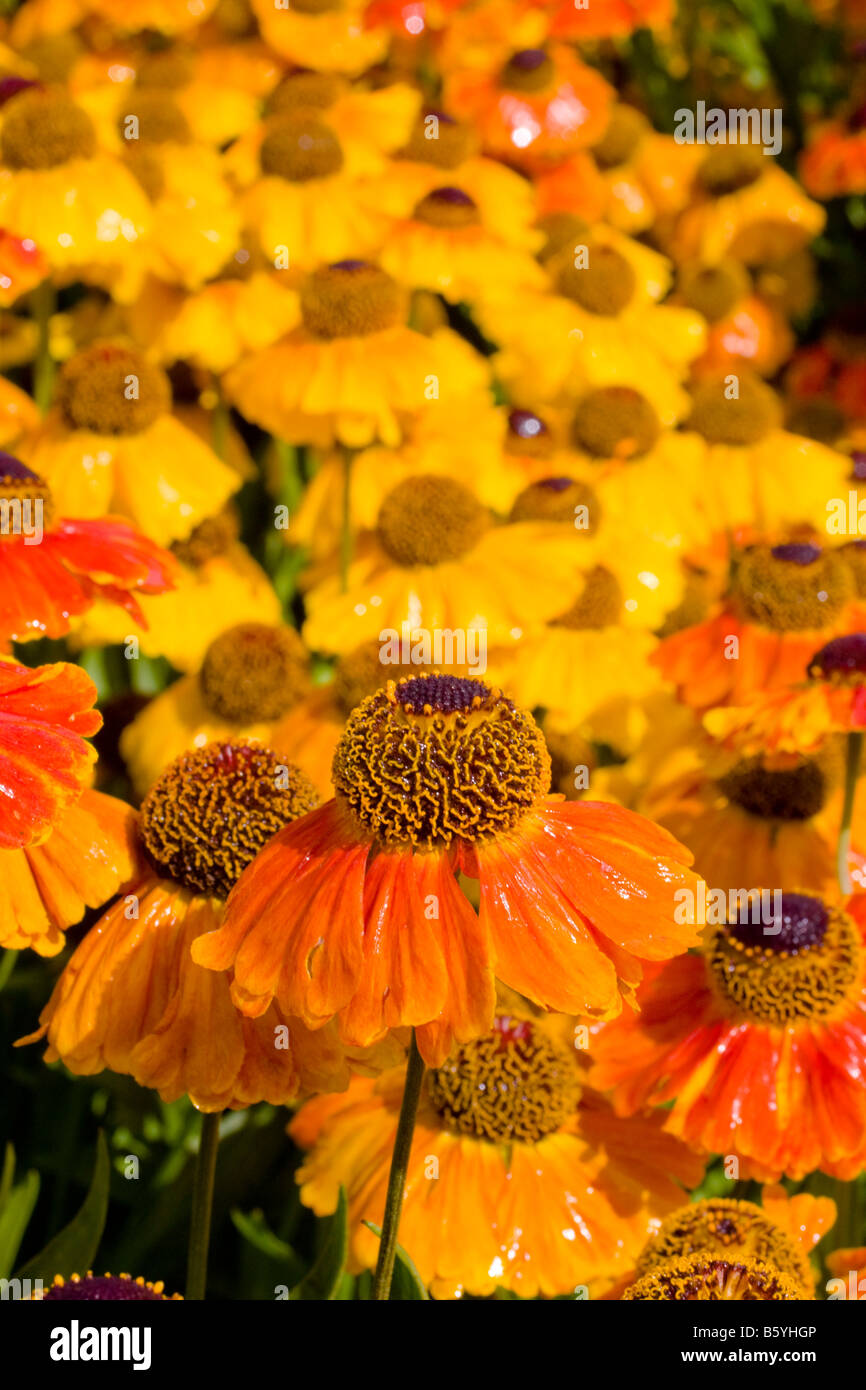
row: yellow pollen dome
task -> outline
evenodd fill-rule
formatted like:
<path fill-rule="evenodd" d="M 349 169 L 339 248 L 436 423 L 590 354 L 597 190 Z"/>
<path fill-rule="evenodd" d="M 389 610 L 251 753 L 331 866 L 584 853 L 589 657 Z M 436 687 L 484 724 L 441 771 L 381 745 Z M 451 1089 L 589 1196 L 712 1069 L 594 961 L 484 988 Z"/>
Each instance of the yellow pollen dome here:
<path fill-rule="evenodd" d="M 691 261 L 679 269 L 677 287 L 680 295 L 687 306 L 699 312 L 711 323 L 721 320 L 729 314 L 739 302 L 750 293 L 751 281 L 748 273 L 738 261 L 729 260 L 710 265 Z"/>
<path fill-rule="evenodd" d="M 429 111 L 420 116 L 400 157 L 444 169 L 456 169 L 476 152 L 476 140 L 471 126 L 456 121 L 443 112 Z"/>
<path fill-rule="evenodd" d="M 618 580 L 606 567 L 596 566 L 587 574 L 584 590 L 573 606 L 556 618 L 551 625 L 572 630 L 598 630 L 618 624 L 623 614 L 624 595 Z"/>
<path fill-rule="evenodd" d="M 812 1278 L 808 1259 L 786 1231 L 769 1218 L 760 1207 L 750 1202 L 721 1198 L 711 1198 L 688 1204 L 669 1214 L 641 1252 L 636 1265 L 636 1276 L 640 1278 L 672 1260 L 704 1253 L 723 1255 L 728 1258 L 748 1255 L 774 1266 L 800 1284 L 803 1297 L 812 1298 Z"/>
<path fill-rule="evenodd" d="M 803 1300 L 803 1291 L 799 1283 L 773 1265 L 748 1255 L 726 1258 L 706 1252 L 671 1260 L 658 1266 L 625 1290 L 622 1296 L 624 1301 L 780 1301 Z"/>
<path fill-rule="evenodd" d="M 0 155 L 4 164 L 13 169 L 50 169 L 77 158 L 90 158 L 97 149 L 96 133 L 89 116 L 64 93 L 40 88 L 28 88 L 15 96 L 4 106 L 2 132 L 0 136 Z"/>
<path fill-rule="evenodd" d="M 398 564 L 407 567 L 418 565 L 433 565 L 459 559 L 474 547 L 489 525 L 488 511 L 467 487 L 453 479 L 432 475 L 419 475 L 404 480 L 391 490 L 382 502 L 377 519 L 377 529 L 380 542 L 387 555 Z"/>
<path fill-rule="evenodd" d="M 146 430 L 157 418 L 170 410 L 172 402 L 171 386 L 166 374 L 136 351 L 117 344 L 97 344 L 77 354 L 66 363 L 59 377 L 56 401 L 69 427 L 109 435 L 134 435 Z"/>
<path fill-rule="evenodd" d="M 784 892 L 779 919 L 768 932 L 765 924 L 752 922 L 746 909 L 739 921 L 717 928 L 706 950 L 711 982 L 727 1008 L 745 1021 L 782 1028 L 799 1022 L 818 1023 L 829 1020 L 840 1007 L 850 1009 L 863 988 L 864 956 L 860 935 L 852 919 L 844 912 L 808 895 Z"/>
<path fill-rule="evenodd" d="M 159 90 L 136 90 L 131 94 L 118 119 L 118 132 L 126 144 L 134 145 L 136 140 L 146 144 L 189 143 L 193 137 L 187 118 L 176 102 Z M 129 134 L 132 129 L 136 132 L 134 136 Z M 132 118 L 136 121 L 133 127 Z"/>
<path fill-rule="evenodd" d="M 688 427 L 700 434 L 711 444 L 738 445 L 747 446 L 756 443 L 782 424 L 782 410 L 775 391 L 751 373 L 741 373 L 737 379 L 737 396 L 729 396 L 728 378 L 716 378 L 701 383 L 695 388 Z"/>
<path fill-rule="evenodd" d="M 547 478 L 531 484 L 520 493 L 513 503 L 509 519 L 513 522 L 528 521 L 550 521 L 566 523 L 576 526 L 580 535 L 592 536 L 598 529 L 602 514 L 601 506 L 593 488 L 584 482 L 563 476 Z"/>
<path fill-rule="evenodd" d="M 398 324 L 405 316 L 408 306 L 405 292 L 385 271 L 364 261 L 348 260 L 315 270 L 305 282 L 300 295 L 301 309 L 304 325 L 309 333 L 320 339 L 364 336 L 383 331 Z"/>
<path fill-rule="evenodd" d="M 639 111 L 625 103 L 618 102 L 612 106 L 607 127 L 601 139 L 593 148 L 593 155 L 602 169 L 614 168 L 626 162 L 634 152 L 643 136 L 650 128 L 645 116 Z"/>
<path fill-rule="evenodd" d="M 572 438 L 577 447 L 598 458 L 615 458 L 626 460 L 639 457 L 649 452 L 657 441 L 661 432 L 661 426 L 654 408 L 644 395 L 632 387 L 622 386 L 607 386 L 590 392 L 579 402 L 572 425 Z"/>
<path fill-rule="evenodd" d="M 295 629 L 255 623 L 242 623 L 226 630 L 210 644 L 204 658 L 199 678 L 202 697 L 208 708 L 218 717 L 237 724 L 249 724 L 276 720 L 307 693 L 309 682 L 307 654 Z"/>
<path fill-rule="evenodd" d="M 733 193 L 756 182 L 764 172 L 768 162 L 761 146 L 748 144 L 728 144 L 716 146 L 708 150 L 697 171 L 697 181 L 704 191 L 712 196 L 718 197 Z"/>
<path fill-rule="evenodd" d="M 733 595 L 736 608 L 749 620 L 776 631 L 800 631 L 827 627 L 835 621 L 855 595 L 855 582 L 850 568 L 838 551 L 825 551 L 808 543 L 790 543 L 774 547 L 752 546 L 738 557 L 733 583 Z"/>
<path fill-rule="evenodd" d="M 142 842 L 155 869 L 192 892 L 226 898 L 245 868 L 278 830 L 318 805 L 318 793 L 300 771 L 272 750 L 252 743 L 214 742 L 180 756 L 163 773 L 142 803 L 139 825 Z"/>
<path fill-rule="evenodd" d="M 474 841 L 509 831 L 549 791 L 550 759 L 542 733 L 528 712 L 521 711 L 497 690 L 476 679 L 431 674 L 388 683 L 386 689 L 366 699 L 350 716 L 333 761 L 333 783 L 362 826 L 386 844 L 448 846 L 454 838 Z"/>
<path fill-rule="evenodd" d="M 606 245 L 589 244 L 587 265 L 575 265 L 574 251 L 563 252 L 560 260 L 555 260 L 550 269 L 554 274 L 556 291 L 591 313 L 605 317 L 614 317 L 628 306 L 634 296 L 637 285 L 636 273 L 627 258 L 614 248 Z"/>
<path fill-rule="evenodd" d="M 557 1130 L 575 1111 L 582 1091 L 572 1050 L 547 1038 L 525 1019 L 497 1016 L 490 1035 L 462 1046 L 440 1067 L 430 1073 L 428 1084 L 429 1099 L 448 1129 L 454 1133 L 495 1144 L 534 1143 Z"/>
<path fill-rule="evenodd" d="M 263 174 L 281 177 L 291 182 L 304 182 L 334 175 L 343 168 L 344 156 L 338 137 L 330 127 L 312 115 L 287 113 L 269 117 L 259 155 L 260 166 Z"/>

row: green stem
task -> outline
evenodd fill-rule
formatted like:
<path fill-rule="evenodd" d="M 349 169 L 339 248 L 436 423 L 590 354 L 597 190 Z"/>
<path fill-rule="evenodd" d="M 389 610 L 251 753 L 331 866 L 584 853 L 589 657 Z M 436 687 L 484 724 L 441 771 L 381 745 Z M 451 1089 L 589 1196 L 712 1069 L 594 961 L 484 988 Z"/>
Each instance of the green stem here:
<path fill-rule="evenodd" d="M 373 1288 L 373 1300 L 384 1301 L 389 1298 L 396 1256 L 398 1231 L 416 1116 L 425 1067 L 419 1051 L 413 1029 L 403 1096 L 391 1164 L 383 1220 L 379 1254 Z"/>
<path fill-rule="evenodd" d="M 849 866 L 849 857 L 852 819 L 862 752 L 863 738 L 862 732 L 856 731 L 848 734 L 847 745 L 844 796 L 842 816 L 838 839 L 837 856 L 837 869 L 840 888 L 844 895 L 850 894 L 853 888 Z"/>
<path fill-rule="evenodd" d="M 32 297 L 34 317 L 37 327 L 37 343 L 33 374 L 33 391 L 36 404 L 41 414 L 45 414 L 50 406 L 53 394 L 55 367 L 50 350 L 50 322 L 56 308 L 56 292 L 50 279 L 45 279 L 34 291 Z"/>
<path fill-rule="evenodd" d="M 205 1295 L 207 1265 L 216 1164 L 219 1139 L 220 1113 L 203 1115 L 194 1179 L 188 1250 L 186 1300 L 203 1300 Z"/>
<path fill-rule="evenodd" d="M 340 549 L 340 567 L 341 589 L 344 594 L 348 591 L 348 575 L 352 557 L 351 500 L 351 480 L 352 452 L 347 448 L 343 448 L 343 477 Z"/>

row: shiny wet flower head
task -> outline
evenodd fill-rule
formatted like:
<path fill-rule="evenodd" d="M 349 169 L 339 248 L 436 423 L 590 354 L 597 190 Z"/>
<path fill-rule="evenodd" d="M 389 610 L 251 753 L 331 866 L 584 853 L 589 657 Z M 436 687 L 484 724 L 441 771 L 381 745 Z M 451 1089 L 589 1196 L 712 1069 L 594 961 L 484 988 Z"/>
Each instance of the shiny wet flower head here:
<path fill-rule="evenodd" d="M 15 538 L 27 527 L 38 519 L 43 528 L 50 526 L 54 510 L 51 492 L 47 484 L 18 459 L 8 453 L 0 451 L 0 543 L 5 538 Z"/>
<path fill-rule="evenodd" d="M 310 113 L 285 112 L 268 118 L 259 154 L 260 166 L 263 174 L 279 177 L 291 182 L 301 183 L 337 174 L 343 168 L 344 156 L 338 137 L 331 127 Z"/>
<path fill-rule="evenodd" d="M 460 229 L 479 225 L 481 220 L 478 206 L 470 195 L 460 188 L 451 186 L 444 186 L 434 190 L 421 199 L 414 209 L 413 218 L 430 226 L 449 229 Z"/>
<path fill-rule="evenodd" d="M 602 514 L 601 505 L 593 488 L 588 484 L 567 476 L 552 476 L 531 484 L 520 493 L 513 503 L 510 518 L 511 522 L 530 521 L 549 521 L 566 523 L 576 528 L 580 535 L 593 535 L 598 529 Z"/>
<path fill-rule="evenodd" d="M 231 723 L 250 724 L 275 720 L 288 711 L 307 692 L 309 659 L 295 629 L 256 623 L 242 623 L 228 629 L 212 641 L 205 654 L 199 678 L 200 691 L 205 704 L 218 717 Z"/>
<path fill-rule="evenodd" d="M 723 1198 L 711 1198 L 692 1203 L 669 1214 L 641 1253 L 635 1266 L 638 1279 L 669 1262 L 705 1252 L 732 1258 L 746 1255 L 768 1263 L 800 1283 L 805 1293 L 810 1289 L 811 1278 L 808 1260 L 786 1231 L 767 1216 L 763 1210 L 752 1202 Z"/>
<path fill-rule="evenodd" d="M 3 123 L 0 135 L 0 160 L 11 169 L 51 169 L 78 158 L 89 158 L 96 152 L 97 144 L 96 132 L 89 116 L 64 93 L 39 87 L 29 87 L 12 98 L 3 108 Z"/>
<path fill-rule="evenodd" d="M 164 371 L 146 359 L 140 352 L 119 344 L 95 344 L 76 354 L 64 366 L 58 380 L 56 403 L 68 427 L 104 435 L 135 435 L 145 430 L 170 409 L 172 404 L 171 386 Z"/>
<path fill-rule="evenodd" d="M 866 632 L 843 634 L 824 645 L 811 659 L 808 666 L 808 675 L 815 680 L 822 680 L 839 686 L 861 686 L 866 684 Z"/>
<path fill-rule="evenodd" d="M 729 1011 L 732 1007 L 744 1020 L 781 1027 L 801 1021 L 819 1023 L 851 1008 L 863 987 L 864 955 L 859 931 L 848 914 L 814 896 L 784 891 L 781 896 L 781 911 L 774 922 L 756 921 L 752 910 L 744 906 L 736 918 L 715 932 L 706 951 L 711 980 Z"/>
<path fill-rule="evenodd" d="M 572 440 L 578 448 L 599 459 L 615 458 L 624 461 L 642 457 L 654 447 L 661 433 L 661 425 L 655 410 L 647 398 L 635 388 L 627 386 L 608 386 L 588 392 L 579 403 L 572 424 Z"/>
<path fill-rule="evenodd" d="M 736 395 L 732 394 L 726 378 L 712 378 L 699 384 L 694 390 L 688 427 L 704 437 L 711 444 L 747 446 L 756 444 L 782 424 L 782 407 L 773 389 L 754 375 L 744 373 L 737 378 Z"/>
<path fill-rule="evenodd" d="M 183 754 L 170 765 L 149 792 L 141 807 L 139 828 L 145 852 L 158 873 L 193 892 L 225 899 L 241 874 L 275 833 L 319 804 L 317 793 L 301 772 L 273 750 L 252 743 L 217 741 Z"/>
<path fill-rule="evenodd" d="M 404 290 L 383 270 L 363 260 L 345 260 L 316 270 L 306 280 L 301 290 L 301 310 L 305 329 L 314 336 L 325 340 L 370 335 L 396 326 L 405 319 L 408 303 Z"/>
<path fill-rule="evenodd" d="M 779 1301 L 802 1300 L 803 1292 L 800 1284 L 770 1263 L 748 1256 L 726 1258 L 705 1252 L 670 1260 L 654 1269 L 624 1291 L 622 1296 L 624 1301 Z"/>
<path fill-rule="evenodd" d="M 164 1293 L 164 1283 L 146 1281 L 141 1277 L 134 1278 L 124 1273 L 114 1276 L 110 1274 L 96 1275 L 89 1271 L 86 1275 L 73 1274 L 67 1278 L 57 1274 L 49 1288 L 42 1293 L 40 1301 L 104 1301 L 109 1302 L 132 1301 L 165 1301 L 180 1300 L 182 1296 L 177 1293 L 169 1296 Z"/>
<path fill-rule="evenodd" d="M 544 739 L 531 715 L 518 709 L 501 692 L 476 679 L 431 674 L 394 682 L 362 703 L 350 716 L 334 758 L 333 783 L 364 829 L 389 845 L 448 846 L 455 839 L 474 842 L 509 831 L 547 794 L 550 783 L 550 760 Z"/>
<path fill-rule="evenodd" d="M 377 519 L 378 538 L 387 555 L 400 566 L 433 565 L 458 560 L 476 545 L 489 525 L 489 513 L 469 488 L 454 479 L 432 475 L 418 475 L 404 480 L 391 490 L 383 500 Z"/>
<path fill-rule="evenodd" d="M 791 632 L 828 627 L 839 618 L 845 607 L 855 596 L 854 579 L 840 551 L 825 550 L 811 543 L 795 542 L 772 547 L 761 545 L 751 546 L 736 558 L 732 590 L 733 604 L 746 620 L 779 632 Z"/>
<path fill-rule="evenodd" d="M 575 1059 L 569 1049 L 548 1039 L 530 1020 L 498 1015 L 490 1036 L 462 1045 L 441 1067 L 432 1071 L 427 1082 L 430 1101 L 448 1129 L 454 1133 L 496 1144 L 533 1143 L 556 1131 L 575 1113 L 581 1090 Z"/>

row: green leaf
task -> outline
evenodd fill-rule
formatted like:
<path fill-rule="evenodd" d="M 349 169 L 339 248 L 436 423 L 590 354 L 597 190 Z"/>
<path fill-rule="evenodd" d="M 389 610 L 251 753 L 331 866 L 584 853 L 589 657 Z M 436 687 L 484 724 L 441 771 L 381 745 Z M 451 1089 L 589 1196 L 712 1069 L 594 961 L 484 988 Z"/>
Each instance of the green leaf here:
<path fill-rule="evenodd" d="M 410 1301 L 429 1300 L 427 1289 L 413 1261 L 404 1249 L 398 1244 L 396 1250 L 396 1259 L 390 1294 L 390 1301 Z M 381 1227 L 369 1220 L 363 1223 L 377 1236 L 381 1238 Z"/>
<path fill-rule="evenodd" d="M 103 1132 L 98 1133 L 96 1160 L 89 1190 L 81 1207 L 72 1221 L 50 1240 L 43 1250 L 17 1271 L 17 1278 L 42 1278 L 47 1285 L 57 1273 L 67 1278 L 76 1272 L 81 1273 L 92 1267 L 104 1227 L 108 1208 L 110 1177 L 109 1153 Z"/>
<path fill-rule="evenodd" d="M 340 1287 L 348 1250 L 348 1214 L 345 1190 L 341 1188 L 336 1212 L 329 1222 L 329 1229 L 316 1262 L 301 1282 L 291 1290 L 291 1300 L 334 1300 Z"/>
<path fill-rule="evenodd" d="M 289 1244 L 276 1235 L 268 1225 L 261 1210 L 255 1210 L 247 1214 L 237 1209 L 233 1209 L 230 1214 L 232 1222 L 241 1235 L 258 1251 L 272 1259 L 289 1263 L 297 1269 L 299 1257 Z"/>
<path fill-rule="evenodd" d="M 11 1271 L 38 1196 L 41 1178 L 35 1170 L 29 1170 L 22 1182 L 13 1187 L 15 1156 L 12 1144 L 7 1144 L 5 1154 L 2 1178 L 0 1182 L 0 1278 L 6 1278 Z"/>

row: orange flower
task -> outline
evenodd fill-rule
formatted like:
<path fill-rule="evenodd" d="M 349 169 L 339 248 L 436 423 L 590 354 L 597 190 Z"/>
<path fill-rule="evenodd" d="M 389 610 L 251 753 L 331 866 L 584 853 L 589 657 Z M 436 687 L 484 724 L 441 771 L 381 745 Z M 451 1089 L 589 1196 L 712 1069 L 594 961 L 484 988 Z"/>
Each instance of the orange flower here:
<path fill-rule="evenodd" d="M 37 475 L 10 454 L 0 453 L 0 506 L 3 510 L 0 534 L 0 637 L 20 642 L 41 636 L 58 637 L 70 631 L 70 618 L 85 613 L 99 596 L 120 606 L 137 621 L 145 621 L 135 594 L 157 594 L 171 587 L 176 568 L 174 560 L 126 522 L 116 519 L 86 520 L 54 519 L 50 489 Z"/>
<path fill-rule="evenodd" d="M 862 604 L 857 601 L 856 577 L 845 550 L 824 550 L 812 543 L 791 543 L 771 547 L 760 545 L 750 547 L 737 556 L 731 592 L 719 611 L 704 621 L 664 639 L 652 658 L 666 678 L 676 685 L 679 697 L 694 708 L 705 709 L 721 704 L 744 705 L 756 691 L 785 687 L 801 680 L 814 653 L 830 639 L 863 627 Z"/>
<path fill-rule="evenodd" d="M 664 1129 L 708 1151 L 741 1157 L 741 1173 L 774 1179 L 783 1174 L 798 1179 L 817 1168 L 846 1179 L 857 1176 L 866 1158 L 866 1077 L 862 1064 L 866 1035 L 866 895 L 852 896 L 844 909 L 800 893 L 783 893 L 781 916 L 768 931 L 741 910 L 729 923 L 708 932 L 702 955 L 687 955 L 656 969 L 640 993 L 641 1014 L 604 1026 L 594 1047 L 590 1083 L 602 1090 L 611 1089 L 618 1114 L 630 1114 L 649 1104 L 671 1104 Z"/>
<path fill-rule="evenodd" d="M 815 197 L 823 200 L 866 193 L 866 106 L 860 106 L 845 123 L 840 120 L 824 123 L 815 131 L 799 161 L 799 173 L 805 188 Z"/>
<path fill-rule="evenodd" d="M 401 681 L 365 700 L 350 716 L 334 760 L 336 798 L 277 836 L 233 891 L 222 930 L 193 944 L 193 958 L 213 970 L 234 969 L 233 999 L 248 1016 L 257 1017 L 276 999 L 283 1009 L 316 1026 L 338 1015 L 344 1042 L 366 1047 L 400 1025 L 416 1026 L 420 1051 L 431 1065 L 440 1065 L 454 1041 L 466 1042 L 488 1031 L 494 1012 L 494 975 L 545 1008 L 598 1015 L 615 1015 L 641 976 L 641 960 L 666 958 L 689 946 L 694 931 L 673 926 L 674 886 L 694 884 L 687 853 L 668 834 L 620 807 L 548 798 L 550 757 L 532 717 L 478 680 L 423 674 Z M 458 887 L 456 871 L 479 880 L 480 908 L 477 917 Z"/>
<path fill-rule="evenodd" d="M 22 295 L 35 288 L 48 275 L 48 266 L 44 256 L 33 241 L 13 236 L 0 229 L 0 306 L 9 307 Z"/>
<path fill-rule="evenodd" d="M 682 1186 L 692 1187 L 702 1174 L 703 1162 L 662 1132 L 660 1117 L 619 1120 L 604 1101 L 583 1088 L 575 1042 L 520 1004 L 515 1011 L 500 1008 L 491 1034 L 461 1047 L 442 1067 L 426 1074 L 408 1166 L 400 1239 L 434 1297 L 487 1296 L 502 1288 L 528 1298 L 566 1294 L 585 1284 L 593 1296 L 630 1264 L 660 1216 L 682 1201 Z M 381 1223 L 404 1076 L 402 1067 L 375 1080 L 355 1079 L 345 1097 L 317 1097 L 303 1106 L 288 1131 L 309 1152 L 297 1175 L 303 1202 L 321 1216 L 334 1210 L 342 1184 L 349 1199 L 350 1268 L 358 1270 L 375 1265 L 379 1241 L 362 1223 Z"/>
<path fill-rule="evenodd" d="M 75 1074 L 94 1074 L 106 1067 L 132 1076 L 170 1102 L 186 1093 L 201 1111 L 242 1108 L 263 1100 L 285 1105 L 302 1089 L 324 1090 L 348 1085 L 349 1064 L 332 1028 L 312 1032 L 273 1005 L 252 1021 L 234 1009 L 227 980 L 194 965 L 189 950 L 197 935 L 219 928 L 225 899 L 236 876 L 277 829 L 316 803 L 316 793 L 296 769 L 280 764 L 277 754 L 251 744 L 213 743 L 174 762 L 143 802 L 139 830 L 141 857 L 138 875 L 83 939 L 64 970 L 40 1018 L 40 1028 L 18 1044 L 49 1038 L 46 1060 L 61 1059 Z"/>
<path fill-rule="evenodd" d="M 124 802 L 91 790 L 84 790 L 79 801 L 64 813 L 46 840 L 39 845 L 0 851 L 0 945 L 8 949 L 33 948 L 39 955 L 54 956 L 64 945 L 64 929 L 80 921 L 88 908 L 101 907 L 135 873 L 136 861 L 133 833 L 134 811 Z"/>
<path fill-rule="evenodd" d="M 93 707 L 97 690 L 84 671 L 64 662 L 30 669 L 7 660 L 0 660 L 0 850 L 17 849 L 43 841 L 64 811 L 80 797 L 96 752 L 84 741 L 100 729 L 102 718 Z"/>

